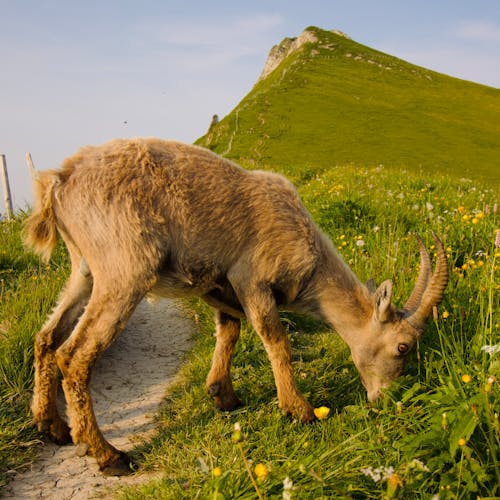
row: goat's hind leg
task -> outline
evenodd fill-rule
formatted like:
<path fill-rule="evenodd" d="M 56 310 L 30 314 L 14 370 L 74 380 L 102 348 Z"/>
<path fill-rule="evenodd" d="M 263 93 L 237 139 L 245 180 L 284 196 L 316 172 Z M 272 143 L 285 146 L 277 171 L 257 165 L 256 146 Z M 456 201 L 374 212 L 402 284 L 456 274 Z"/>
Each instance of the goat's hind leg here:
<path fill-rule="evenodd" d="M 206 385 L 208 394 L 213 397 L 215 408 L 222 410 L 229 411 L 239 407 L 241 403 L 234 391 L 230 375 L 230 365 L 235 346 L 240 334 L 240 320 L 226 314 L 216 309 L 215 319 L 216 323 L 216 346 L 214 352 L 211 369 L 208 375 Z"/>
<path fill-rule="evenodd" d="M 85 265 L 76 265 L 77 256 L 73 253 L 72 258 L 73 266 L 71 275 L 62 293 L 54 310 L 36 336 L 35 340 L 34 351 L 35 384 L 31 408 L 36 425 L 41 432 L 46 432 L 53 441 L 59 444 L 65 444 L 71 442 L 71 438 L 68 425 L 59 414 L 56 404 L 58 381 L 58 369 L 55 357 L 56 350 L 69 336 L 85 307 L 89 299 L 92 288 L 92 277 Z"/>
<path fill-rule="evenodd" d="M 70 420 L 71 434 L 74 444 L 86 444 L 89 454 L 95 456 L 102 472 L 108 475 L 123 475 L 132 473 L 132 463 L 126 454 L 118 450 L 105 440 L 98 426 L 93 409 L 89 386 L 92 368 L 98 356 L 108 348 L 111 343 L 122 330 L 143 294 L 128 283 L 118 286 L 119 280 L 106 280 L 116 284 L 113 290 L 104 289 L 97 284 L 105 281 L 94 274 L 94 285 L 91 298 L 83 314 L 71 335 L 56 353 L 57 363 L 63 375 L 63 387 L 67 404 L 67 412 Z"/>

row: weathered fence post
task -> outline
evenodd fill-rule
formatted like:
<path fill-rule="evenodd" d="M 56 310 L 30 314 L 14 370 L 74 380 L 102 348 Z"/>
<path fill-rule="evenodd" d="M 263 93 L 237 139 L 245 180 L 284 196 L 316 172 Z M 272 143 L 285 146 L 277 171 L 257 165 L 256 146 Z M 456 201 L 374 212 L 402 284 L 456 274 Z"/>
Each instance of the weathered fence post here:
<path fill-rule="evenodd" d="M 0 157 L 0 165 L 1 163 L 0 173 L 3 187 L 5 208 L 6 216 L 7 220 L 11 220 L 13 211 L 10 189 L 8 178 L 7 168 L 5 155 L 1 154 Z"/>
<path fill-rule="evenodd" d="M 28 151 L 25 156 L 26 157 L 26 161 L 32 182 L 35 179 L 36 175 L 36 169 L 33 163 L 31 155 Z"/>

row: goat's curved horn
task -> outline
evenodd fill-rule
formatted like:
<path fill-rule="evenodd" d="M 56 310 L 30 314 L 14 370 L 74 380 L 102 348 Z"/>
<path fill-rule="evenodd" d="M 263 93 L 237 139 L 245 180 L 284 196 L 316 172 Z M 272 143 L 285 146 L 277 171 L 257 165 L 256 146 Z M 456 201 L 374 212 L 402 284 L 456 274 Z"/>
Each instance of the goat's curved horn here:
<path fill-rule="evenodd" d="M 414 233 L 418 242 L 420 253 L 420 269 L 416 284 L 411 295 L 404 306 L 404 310 L 410 315 L 417 309 L 421 301 L 429 281 L 432 275 L 431 261 L 422 239 L 418 233 Z"/>
<path fill-rule="evenodd" d="M 437 235 L 433 232 L 433 237 L 435 241 L 437 250 L 437 261 L 435 271 L 427 285 L 416 310 L 413 312 L 409 311 L 409 315 L 406 320 L 421 333 L 425 328 L 427 319 L 430 315 L 434 306 L 437 306 L 442 300 L 449 276 L 448 264 L 444 247 L 442 242 Z"/>

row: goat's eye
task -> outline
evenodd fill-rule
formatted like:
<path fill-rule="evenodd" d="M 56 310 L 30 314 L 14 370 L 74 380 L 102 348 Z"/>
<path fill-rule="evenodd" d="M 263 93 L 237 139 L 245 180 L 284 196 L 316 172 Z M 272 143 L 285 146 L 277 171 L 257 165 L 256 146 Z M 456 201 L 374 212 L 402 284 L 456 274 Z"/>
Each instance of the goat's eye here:
<path fill-rule="evenodd" d="M 408 345 L 404 343 L 400 343 L 399 345 L 398 343 L 398 352 L 401 354 L 405 354 L 408 352 L 409 348 L 409 346 Z"/>

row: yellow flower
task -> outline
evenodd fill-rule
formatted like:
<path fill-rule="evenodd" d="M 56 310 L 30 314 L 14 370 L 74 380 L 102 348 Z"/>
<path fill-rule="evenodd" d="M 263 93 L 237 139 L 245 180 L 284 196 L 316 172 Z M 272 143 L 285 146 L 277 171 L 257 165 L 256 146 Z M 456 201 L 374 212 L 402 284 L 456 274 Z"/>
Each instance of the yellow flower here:
<path fill-rule="evenodd" d="M 222 473 L 222 472 L 221 468 L 217 466 L 213 469 L 212 473 L 214 477 L 220 477 Z"/>
<path fill-rule="evenodd" d="M 472 377 L 468 374 L 463 374 L 461 378 L 464 383 L 470 383 L 472 381 Z"/>
<path fill-rule="evenodd" d="M 395 491 L 398 487 L 403 486 L 403 481 L 402 477 L 399 474 L 395 473 L 388 479 L 388 485 L 391 490 Z"/>
<path fill-rule="evenodd" d="M 478 224 L 479 223 L 479 219 L 476 217 L 475 216 L 472 220 L 473 225 L 474 224 Z"/>
<path fill-rule="evenodd" d="M 325 419 L 328 415 L 330 411 L 330 410 L 328 407 L 322 406 L 318 408 L 316 408 L 314 409 L 314 413 L 317 418 L 321 420 L 321 419 Z"/>
<path fill-rule="evenodd" d="M 442 314 L 442 318 L 445 319 L 449 317 L 450 313 L 448 311 L 444 311 Z"/>
<path fill-rule="evenodd" d="M 266 479 L 268 472 L 267 466 L 261 463 L 259 463 L 255 466 L 254 470 L 255 474 L 258 479 L 262 481 L 262 480 Z"/>
<path fill-rule="evenodd" d="M 460 438 L 458 441 L 458 445 L 461 446 L 465 446 L 466 442 L 467 441 L 463 438 Z"/>

